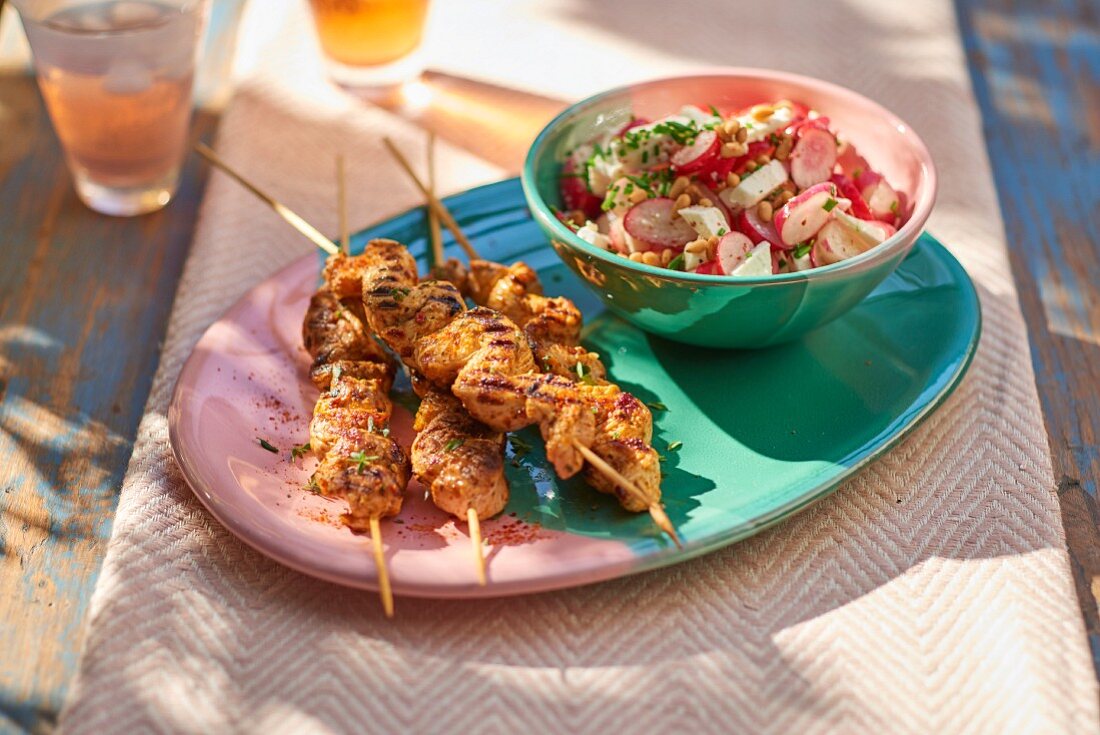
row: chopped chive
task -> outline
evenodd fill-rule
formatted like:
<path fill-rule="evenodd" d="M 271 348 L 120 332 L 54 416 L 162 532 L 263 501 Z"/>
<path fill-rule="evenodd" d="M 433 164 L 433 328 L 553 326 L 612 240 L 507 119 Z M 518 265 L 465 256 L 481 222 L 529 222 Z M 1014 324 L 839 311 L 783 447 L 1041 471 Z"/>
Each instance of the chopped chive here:
<path fill-rule="evenodd" d="M 683 446 L 683 441 L 674 441 L 669 443 L 667 447 L 668 451 L 676 451 Z"/>
<path fill-rule="evenodd" d="M 676 270 L 680 271 L 684 270 L 684 257 L 682 253 L 672 259 L 668 264 L 667 268 L 671 270 Z"/>
<path fill-rule="evenodd" d="M 262 438 L 258 438 L 259 445 L 264 449 L 270 452 L 278 454 L 279 450 L 274 446 L 266 440 Z"/>
<path fill-rule="evenodd" d="M 456 438 L 448 441 L 445 446 L 445 451 L 450 452 L 460 447 L 465 443 L 465 439 L 461 438 Z"/>
<path fill-rule="evenodd" d="M 799 259 L 806 256 L 809 252 L 813 246 L 809 242 L 805 242 L 800 244 L 794 249 L 793 254 L 795 259 Z"/>
<path fill-rule="evenodd" d="M 830 197 L 823 205 L 823 209 L 827 212 L 831 212 L 838 204 L 837 200 Z"/>

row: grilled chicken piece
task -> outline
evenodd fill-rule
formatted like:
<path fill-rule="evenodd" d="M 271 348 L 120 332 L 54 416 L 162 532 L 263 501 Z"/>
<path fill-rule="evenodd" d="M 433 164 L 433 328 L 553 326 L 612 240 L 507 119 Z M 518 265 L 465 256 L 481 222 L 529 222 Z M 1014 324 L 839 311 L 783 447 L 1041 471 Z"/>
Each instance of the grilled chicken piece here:
<path fill-rule="evenodd" d="M 343 522 L 355 531 L 369 530 L 370 518 L 394 516 L 400 512 L 403 498 L 402 494 L 409 481 L 410 469 L 408 460 L 403 450 L 388 437 L 358 429 L 353 429 L 344 433 L 336 443 L 326 451 L 312 479 L 319 493 L 327 497 L 343 498 L 350 507 L 343 517 Z"/>
<path fill-rule="evenodd" d="M 416 355 L 419 367 L 424 376 L 438 385 L 448 385 L 474 418 L 500 431 L 513 431 L 536 422 L 546 443 L 547 456 L 560 477 L 567 478 L 577 473 L 583 465 L 583 458 L 575 446 L 574 439 L 587 446 L 592 440 L 596 421 L 589 406 L 584 407 L 574 386 L 568 380 L 548 381 L 536 371 L 532 355 L 524 335 L 507 317 L 491 309 L 479 307 L 460 315 L 444 328 L 423 338 L 418 345 Z"/>
<path fill-rule="evenodd" d="M 380 345 L 371 338 L 364 321 L 357 311 L 361 312 L 361 306 L 354 301 L 346 304 L 342 303 L 328 289 L 323 289 L 312 296 L 301 330 L 306 351 L 314 358 L 309 372 L 311 380 L 321 391 L 328 388 L 333 367 L 339 363 L 346 373 L 350 368 L 350 363 L 369 363 L 381 366 L 384 373 L 387 369 L 392 376 L 393 368 L 392 361 Z"/>
<path fill-rule="evenodd" d="M 392 408 L 382 382 L 375 378 L 364 379 L 341 374 L 332 382 L 329 389 L 321 394 L 317 401 L 310 425 L 310 445 L 312 450 L 323 454 L 343 437 L 359 433 L 379 431 L 388 425 Z"/>
<path fill-rule="evenodd" d="M 322 459 L 311 480 L 322 495 L 345 499 L 350 509 L 343 517 L 345 524 L 357 531 L 367 531 L 371 518 L 395 515 L 400 511 L 403 493 L 410 475 L 408 458 L 398 444 L 380 433 L 388 424 L 392 408 L 387 395 L 393 381 L 396 367 L 393 361 L 367 332 L 360 300 L 351 296 L 343 303 L 326 286 L 312 297 L 303 324 L 303 341 L 313 360 L 310 370 L 310 378 L 322 392 L 316 404 L 310 426 L 310 448 Z M 340 260 L 342 274 L 353 259 L 344 258 Z"/>
<path fill-rule="evenodd" d="M 521 262 L 508 266 L 487 261 L 471 261 L 462 289 L 475 303 L 489 305 L 511 316 L 527 336 L 539 367 L 544 372 L 573 381 L 590 408 L 595 410 L 596 425 L 591 449 L 655 502 L 661 498 L 659 456 L 652 446 L 652 414 L 641 401 L 608 381 L 606 368 L 597 355 L 579 346 L 582 319 L 578 308 L 567 298 L 542 296 L 542 286 L 533 270 Z M 644 511 L 648 505 L 588 465 L 585 469 L 585 480 L 598 490 L 616 495 L 623 507 L 632 511 Z M 461 274 L 461 270 L 451 267 L 452 272 Z"/>
<path fill-rule="evenodd" d="M 504 473 L 504 434 L 492 430 L 473 419 L 456 398 L 440 389 L 432 388 L 423 395 L 414 426 L 418 433 L 412 445 L 413 471 L 422 484 L 429 488 L 434 502 L 439 508 L 460 518 L 466 518 L 468 507 L 473 507 L 480 518 L 489 518 L 501 512 L 508 502 L 509 488 Z"/>
<path fill-rule="evenodd" d="M 652 439 L 652 416 L 648 408 L 632 394 L 624 392 L 612 384 L 594 386 L 578 386 L 596 408 L 597 430 L 591 449 L 641 490 L 651 502 L 661 498 L 659 456 L 650 443 Z M 625 509 L 636 512 L 644 511 L 649 505 L 588 465 L 584 473 L 585 480 L 599 491 L 614 494 Z"/>

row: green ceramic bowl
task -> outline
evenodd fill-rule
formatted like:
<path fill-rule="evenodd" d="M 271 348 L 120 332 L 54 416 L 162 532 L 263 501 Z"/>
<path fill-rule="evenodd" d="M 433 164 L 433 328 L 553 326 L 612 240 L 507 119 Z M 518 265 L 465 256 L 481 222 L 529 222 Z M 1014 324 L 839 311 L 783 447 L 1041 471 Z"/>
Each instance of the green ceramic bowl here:
<path fill-rule="evenodd" d="M 646 331 L 689 344 L 721 348 L 759 348 L 792 340 L 838 317 L 859 302 L 897 267 L 920 235 L 934 203 L 937 188 L 935 167 L 926 146 L 908 125 L 876 103 L 843 87 L 807 77 L 765 70 L 735 69 L 720 73 L 663 79 L 607 91 L 571 106 L 549 123 L 532 143 L 522 174 L 522 183 L 528 206 L 560 257 L 615 313 Z M 785 98 L 800 101 L 830 117 L 833 126 L 856 145 L 861 153 L 911 202 L 912 214 L 892 238 L 856 257 L 808 271 L 748 278 L 683 273 L 637 263 L 582 241 L 555 217 L 550 207 L 561 207 L 558 186 L 561 163 L 573 148 L 607 130 L 620 128 L 634 116 L 655 119 L 674 112 L 687 103 L 735 109 L 766 101 Z"/>

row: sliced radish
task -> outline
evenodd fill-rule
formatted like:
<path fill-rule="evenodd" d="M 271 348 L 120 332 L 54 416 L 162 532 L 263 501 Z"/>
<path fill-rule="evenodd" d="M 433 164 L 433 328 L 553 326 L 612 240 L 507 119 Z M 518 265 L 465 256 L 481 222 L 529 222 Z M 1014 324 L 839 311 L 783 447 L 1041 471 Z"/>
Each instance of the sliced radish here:
<path fill-rule="evenodd" d="M 863 158 L 853 144 L 847 141 L 841 141 L 838 151 L 838 156 L 837 163 L 843 174 L 855 181 L 859 175 L 866 171 L 870 170 L 870 166 L 866 159 Z"/>
<path fill-rule="evenodd" d="M 814 262 L 818 265 L 826 265 L 856 256 L 879 244 L 896 231 L 890 224 L 859 219 L 841 211 L 837 211 L 834 218 L 821 228 L 817 235 L 813 249 Z"/>
<path fill-rule="evenodd" d="M 838 209 L 835 213 L 835 218 L 843 225 L 847 227 L 870 246 L 878 245 L 896 232 L 896 227 L 886 222 L 875 220 L 866 220 L 855 217 Z"/>
<path fill-rule="evenodd" d="M 671 158 L 671 163 L 678 174 L 689 174 L 698 172 L 706 167 L 719 157 L 720 143 L 716 133 L 712 130 L 705 130 L 699 134 L 691 145 L 685 146 L 674 153 Z"/>
<path fill-rule="evenodd" d="M 673 199 L 663 197 L 646 200 L 632 207 L 626 214 L 623 221 L 626 232 L 636 240 L 636 244 L 643 243 L 651 249 L 662 249 L 672 247 L 680 247 L 697 238 L 695 230 L 683 219 L 676 215 Z"/>
<path fill-rule="evenodd" d="M 830 179 L 837 187 L 840 195 L 851 201 L 851 214 L 860 219 L 870 220 L 874 218 L 861 193 L 852 180 L 843 174 L 834 174 Z"/>
<path fill-rule="evenodd" d="M 888 184 L 884 178 L 880 177 L 875 182 L 868 185 L 862 189 L 862 194 L 872 215 L 876 219 L 893 222 L 900 211 L 900 199 L 897 192 Z"/>
<path fill-rule="evenodd" d="M 717 259 L 705 262 L 699 265 L 695 268 L 694 273 L 698 274 L 717 275 L 722 275 L 721 268 Z"/>
<path fill-rule="evenodd" d="M 568 210 L 581 210 L 590 219 L 599 215 L 602 200 L 589 191 L 584 178 L 576 174 L 578 164 L 572 159 L 568 159 L 563 163 L 560 184 L 560 191 L 563 207 Z"/>
<path fill-rule="evenodd" d="M 747 235 L 755 242 L 766 241 L 778 247 L 785 248 L 789 247 L 780 238 L 773 222 L 761 220 L 755 207 L 749 207 L 741 212 L 738 223 L 740 231 Z"/>
<path fill-rule="evenodd" d="M 775 216 L 775 226 L 783 243 L 789 246 L 793 246 L 808 240 L 816 234 L 832 216 L 834 209 L 847 209 L 851 202 L 840 197 L 835 185 L 829 182 L 812 186 L 793 198 L 783 206 Z"/>
<path fill-rule="evenodd" d="M 811 127 L 804 126 L 799 132 L 799 137 L 790 154 L 791 178 L 799 188 L 806 188 L 829 180 L 837 160 L 837 147 L 835 137 L 827 130 L 815 126 Z"/>
<path fill-rule="evenodd" d="M 859 255 L 867 249 L 867 243 L 851 229 L 837 220 L 832 220 L 819 230 L 813 246 L 812 253 L 814 263 L 819 266 L 832 264 Z"/>
<path fill-rule="evenodd" d="M 732 232 L 720 238 L 717 248 L 717 259 L 722 273 L 728 275 L 740 266 L 754 247 L 753 242 L 745 235 L 739 232 Z"/>
<path fill-rule="evenodd" d="M 625 230 L 622 218 L 610 218 L 608 225 L 608 236 L 610 240 L 612 248 L 621 254 L 628 255 L 634 250 L 634 241 Z"/>
<path fill-rule="evenodd" d="M 615 135 L 617 137 L 622 137 L 627 132 L 635 128 L 636 128 L 648 125 L 652 122 L 644 118 L 633 118 L 618 131 Z"/>

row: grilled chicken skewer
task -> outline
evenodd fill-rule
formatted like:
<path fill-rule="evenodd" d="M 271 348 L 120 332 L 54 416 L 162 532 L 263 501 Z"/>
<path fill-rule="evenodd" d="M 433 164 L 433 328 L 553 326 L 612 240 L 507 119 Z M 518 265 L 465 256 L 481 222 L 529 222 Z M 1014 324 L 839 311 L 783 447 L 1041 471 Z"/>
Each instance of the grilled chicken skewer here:
<path fill-rule="evenodd" d="M 607 379 L 607 370 L 597 354 L 588 351 L 579 345 L 582 318 L 579 309 L 566 297 L 544 297 L 538 275 L 522 261 L 508 266 L 480 259 L 471 260 L 468 271 L 458 260 L 450 259 L 436 273 L 459 285 L 459 290 L 478 304 L 488 306 L 506 314 L 523 329 L 541 370 L 575 381 L 578 389 L 595 405 L 597 418 L 596 437 L 590 448 L 619 473 L 644 491 L 647 498 L 660 499 L 660 477 L 659 455 L 652 446 L 652 416 L 645 404 Z M 617 481 L 590 463 L 585 469 L 585 480 L 599 491 L 615 495 L 625 509 L 635 512 L 645 511 L 648 506 L 642 499 L 620 487 Z"/>
<path fill-rule="evenodd" d="M 508 486 L 504 474 L 504 434 L 475 421 L 449 391 L 423 379 L 414 369 L 412 385 L 422 400 L 413 426 L 419 432 L 412 446 L 412 469 L 419 481 L 427 487 L 436 506 L 468 522 L 478 564 L 479 583 L 486 584 L 480 538 L 480 519 L 492 517 L 503 511 L 508 499 Z M 448 313 L 466 308 L 453 286 L 438 288 L 428 284 L 419 285 L 415 262 L 403 247 L 392 241 L 385 241 L 397 247 L 384 250 L 369 245 L 363 254 L 351 257 L 333 256 L 326 263 L 324 276 L 333 289 L 347 299 L 371 299 L 363 290 L 365 283 L 386 280 L 388 297 L 403 299 L 403 293 L 414 291 L 429 299 L 436 313 Z M 403 343 L 391 329 L 390 348 L 401 348 Z M 376 332 L 380 321 L 367 314 L 368 323 Z M 388 258 L 390 249 L 406 257 Z"/>
<path fill-rule="evenodd" d="M 321 460 L 311 480 L 321 495 L 344 499 L 350 508 L 341 520 L 354 531 L 370 530 L 378 566 L 380 592 L 386 617 L 393 616 L 393 598 L 381 545 L 380 518 L 395 516 L 401 511 L 404 490 L 410 477 L 409 461 L 401 447 L 386 435 L 392 407 L 387 395 L 395 374 L 395 364 L 369 337 L 360 318 L 354 313 L 355 303 L 342 304 L 325 286 L 312 297 L 303 324 L 303 341 L 313 360 L 309 376 L 321 392 L 310 425 L 310 448 Z"/>

